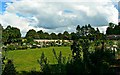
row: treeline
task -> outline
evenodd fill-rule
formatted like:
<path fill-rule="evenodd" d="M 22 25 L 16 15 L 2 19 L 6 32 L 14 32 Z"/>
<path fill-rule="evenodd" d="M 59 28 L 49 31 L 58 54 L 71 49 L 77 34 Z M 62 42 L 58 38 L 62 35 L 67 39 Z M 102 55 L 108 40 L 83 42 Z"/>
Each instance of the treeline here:
<path fill-rule="evenodd" d="M 109 23 L 109 27 L 107 28 L 106 33 L 108 35 L 120 35 L 120 23 L 119 21 L 118 25 L 111 23 Z"/>
<path fill-rule="evenodd" d="M 33 29 L 32 29 L 28 31 L 25 37 L 26 38 L 40 39 L 71 39 L 71 34 L 66 31 L 62 32 L 64 33 L 59 33 L 57 34 L 53 32 L 49 34 L 48 32 L 43 32 L 42 30 L 38 31 L 36 31 Z"/>
<path fill-rule="evenodd" d="M 63 33 L 59 33 L 57 34 L 53 32 L 52 33 L 44 32 L 41 30 L 37 31 L 33 29 L 30 29 L 26 34 L 24 38 L 25 40 L 26 38 L 28 43 L 32 41 L 34 40 L 32 39 L 53 39 L 68 40 L 72 40 L 76 38 L 89 38 L 91 40 L 100 39 L 104 38 L 102 36 L 105 34 L 101 33 L 100 32 L 98 28 L 94 29 L 90 24 L 87 25 L 79 27 L 81 26 L 79 24 L 76 29 L 77 31 L 78 37 L 75 37 L 76 34 L 73 32 L 69 33 L 68 31 L 64 31 Z M 8 26 L 4 29 L 2 25 L 0 23 L 0 29 L 2 33 L 1 36 L 2 34 L 2 43 L 6 45 L 7 44 L 13 43 L 17 42 L 18 43 L 22 42 L 22 39 L 20 29 L 15 27 L 11 27 L 10 25 Z M 118 35 L 120 34 L 120 22 L 119 25 L 116 25 L 112 23 L 109 23 L 109 26 L 106 31 L 106 34 L 109 35 L 115 34 Z M 85 37 L 86 36 L 88 37 Z"/>
<path fill-rule="evenodd" d="M 31 40 L 34 39 L 54 39 L 67 40 L 72 40 L 77 37 L 74 37 L 76 34 L 73 32 L 70 33 L 66 31 L 62 32 L 64 33 L 59 33 L 57 34 L 53 32 L 49 34 L 48 32 L 43 32 L 42 30 L 38 31 L 36 31 L 33 29 L 32 29 L 28 31 L 25 37 L 26 38 L 30 40 L 31 38 Z M 97 37 L 95 35 L 101 32 L 99 30 L 97 27 L 96 31 L 93 27 L 92 28 L 90 24 L 80 27 L 80 25 L 78 25 L 76 29 L 79 31 L 79 33 L 78 31 L 79 36 L 83 37 L 85 36 L 94 37 L 92 38 Z"/>

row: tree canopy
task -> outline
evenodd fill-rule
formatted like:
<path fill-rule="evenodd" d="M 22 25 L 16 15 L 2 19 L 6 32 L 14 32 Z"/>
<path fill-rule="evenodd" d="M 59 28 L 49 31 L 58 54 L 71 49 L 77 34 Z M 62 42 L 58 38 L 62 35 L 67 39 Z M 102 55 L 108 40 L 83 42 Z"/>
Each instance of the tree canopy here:
<path fill-rule="evenodd" d="M 120 27 L 120 23 L 118 23 L 119 25 L 117 25 L 113 23 L 109 23 L 109 27 L 107 27 L 106 34 L 109 35 L 120 35 Z"/>
<path fill-rule="evenodd" d="M 4 44 L 6 44 L 9 43 L 7 44 L 11 43 L 18 42 L 21 37 L 20 29 L 19 29 L 15 27 L 7 26 L 7 28 L 5 29 L 3 29 L 2 36 L 2 40 Z"/>

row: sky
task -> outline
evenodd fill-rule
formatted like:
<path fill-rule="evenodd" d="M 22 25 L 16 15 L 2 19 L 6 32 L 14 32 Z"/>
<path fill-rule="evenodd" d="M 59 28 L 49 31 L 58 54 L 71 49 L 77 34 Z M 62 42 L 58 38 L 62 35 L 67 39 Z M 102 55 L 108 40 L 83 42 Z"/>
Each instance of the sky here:
<path fill-rule="evenodd" d="M 21 30 L 22 36 L 25 36 L 26 32 L 31 29 L 35 29 L 36 31 L 41 30 L 42 30 L 45 32 L 49 32 L 49 33 L 53 32 L 57 33 L 66 31 L 70 32 L 74 32 L 77 26 L 78 25 L 83 26 L 89 24 L 95 28 L 99 27 L 100 31 L 105 33 L 106 28 L 108 27 L 108 23 L 111 22 L 115 23 L 116 25 L 118 22 L 118 18 L 120 18 L 118 15 L 118 11 L 120 11 L 119 2 L 120 4 L 119 0 L 0 0 L 0 22 L 3 26 L 5 28 L 9 25 L 14 26 L 12 27 L 17 27 Z"/>

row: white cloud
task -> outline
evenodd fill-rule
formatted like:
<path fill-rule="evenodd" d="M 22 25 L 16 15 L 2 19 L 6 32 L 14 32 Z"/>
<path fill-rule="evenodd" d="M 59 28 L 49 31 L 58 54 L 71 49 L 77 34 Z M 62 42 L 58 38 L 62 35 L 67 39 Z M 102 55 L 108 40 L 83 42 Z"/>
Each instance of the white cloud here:
<path fill-rule="evenodd" d="M 5 13 L 2 15 L 0 15 L 0 20 L 3 26 L 5 27 L 9 24 L 16 27 L 20 28 L 22 33 L 26 33 L 28 30 L 32 28 L 37 30 L 41 29 L 45 31 L 52 32 L 63 32 L 64 30 L 71 31 L 69 32 L 75 31 L 75 27 L 79 24 L 80 25 L 90 24 L 96 27 L 100 27 L 103 26 L 108 25 L 109 22 L 117 23 L 118 21 L 118 12 L 116 8 L 115 8 L 111 2 L 111 0 L 91 0 L 91 2 L 88 1 L 90 0 L 70 0 L 72 1 L 64 0 L 59 1 L 57 0 L 40 0 L 22 0 L 20 1 L 14 1 L 11 5 L 11 3 L 6 4 L 9 6 L 6 9 Z M 102 28 L 100 29 L 105 31 L 105 29 Z"/>
<path fill-rule="evenodd" d="M 94 27 L 95 29 L 97 28 L 101 31 L 100 32 L 105 34 L 107 32 L 105 32 L 108 26 L 101 26 L 97 27 Z"/>

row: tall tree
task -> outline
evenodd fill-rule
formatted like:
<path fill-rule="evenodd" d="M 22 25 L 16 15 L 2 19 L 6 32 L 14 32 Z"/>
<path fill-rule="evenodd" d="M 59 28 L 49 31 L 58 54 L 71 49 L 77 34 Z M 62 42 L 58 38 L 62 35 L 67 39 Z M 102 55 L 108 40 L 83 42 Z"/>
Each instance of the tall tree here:
<path fill-rule="evenodd" d="M 115 25 L 114 29 L 112 30 L 114 30 L 114 34 L 119 35 L 120 35 L 120 26 L 119 25 Z"/>
<path fill-rule="evenodd" d="M 78 38 L 77 36 L 76 33 L 72 32 L 71 35 L 71 40 L 79 39 Z"/>
<path fill-rule="evenodd" d="M 28 38 L 30 37 L 34 39 L 39 38 L 38 34 L 37 33 L 34 29 L 32 29 L 28 31 L 25 37 Z"/>
<path fill-rule="evenodd" d="M 51 33 L 51 35 L 50 33 L 51 39 L 57 39 L 57 35 L 55 33 Z"/>
<path fill-rule="evenodd" d="M 106 34 L 109 35 L 113 34 L 113 28 L 109 27 L 106 29 Z"/>
<path fill-rule="evenodd" d="M 25 37 L 26 38 L 28 42 L 33 42 L 33 39 L 38 39 L 39 37 L 39 36 L 35 30 L 33 29 L 32 29 L 28 31 Z"/>
<path fill-rule="evenodd" d="M 45 32 L 44 35 L 44 39 L 50 39 L 50 37 L 49 33 Z"/>
<path fill-rule="evenodd" d="M 64 38 L 64 39 L 69 40 L 70 38 L 70 36 L 68 32 L 66 31 L 65 30 L 63 34 Z"/>
<path fill-rule="evenodd" d="M 109 23 L 109 27 L 107 28 L 106 33 L 108 35 L 113 35 L 114 34 L 115 35 L 119 35 L 120 33 L 120 25 L 117 25 L 113 23 Z"/>
<path fill-rule="evenodd" d="M 19 29 L 15 27 L 7 26 L 7 28 L 3 30 L 2 34 L 3 32 L 2 38 L 3 36 L 2 40 L 4 44 L 10 43 L 19 42 L 19 38 L 21 38 L 21 36 L 20 29 Z"/>
<path fill-rule="evenodd" d="M 109 26 L 110 28 L 114 28 L 115 24 L 111 22 L 110 21 Z"/>
<path fill-rule="evenodd" d="M 80 32 L 81 29 L 79 25 L 78 25 L 76 29 L 78 33 L 79 32 Z"/>
<path fill-rule="evenodd" d="M 39 36 L 39 39 L 44 39 L 44 34 L 42 30 L 41 30 L 37 32 Z"/>
<path fill-rule="evenodd" d="M 58 33 L 57 37 L 58 35 L 58 39 L 63 39 L 63 34 L 62 33 Z"/>
<path fill-rule="evenodd" d="M 99 29 L 97 27 L 96 32 L 96 33 L 100 33 Z"/>
<path fill-rule="evenodd" d="M 88 28 L 92 28 L 90 24 L 88 24 Z"/>

